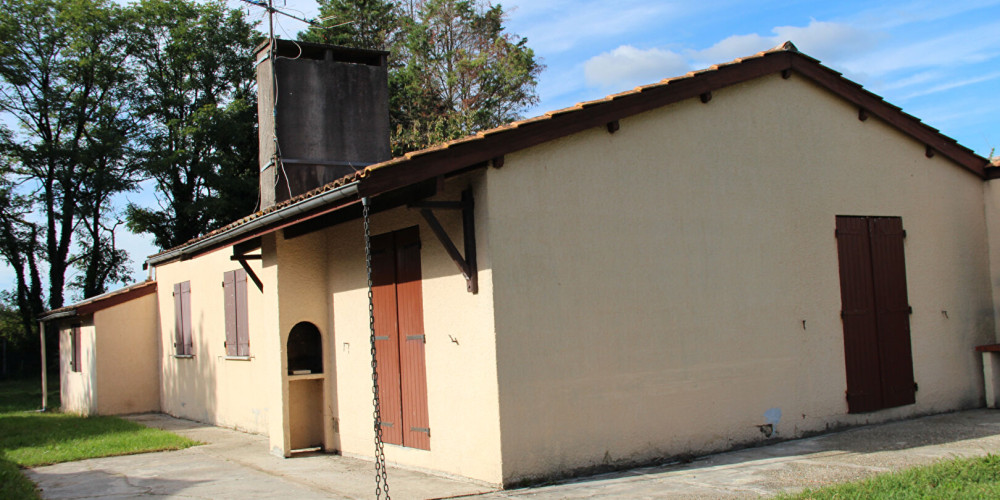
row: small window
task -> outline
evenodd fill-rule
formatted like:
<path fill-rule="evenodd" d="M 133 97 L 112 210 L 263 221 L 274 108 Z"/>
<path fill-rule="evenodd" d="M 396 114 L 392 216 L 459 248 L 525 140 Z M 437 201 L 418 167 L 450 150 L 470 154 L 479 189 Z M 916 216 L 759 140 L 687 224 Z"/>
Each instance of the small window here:
<path fill-rule="evenodd" d="M 173 294 L 175 313 L 175 354 L 179 356 L 193 356 L 192 326 L 191 315 L 190 281 L 174 284 Z"/>
<path fill-rule="evenodd" d="M 71 347 L 72 351 L 71 354 L 71 370 L 74 372 L 81 372 L 81 360 L 82 356 L 81 335 L 81 325 L 73 325 L 70 333 Z"/>
<path fill-rule="evenodd" d="M 247 292 L 247 273 L 242 268 L 237 270 L 225 272 L 223 283 L 225 302 L 225 323 L 227 356 L 236 357 L 249 357 L 249 330 Z"/>

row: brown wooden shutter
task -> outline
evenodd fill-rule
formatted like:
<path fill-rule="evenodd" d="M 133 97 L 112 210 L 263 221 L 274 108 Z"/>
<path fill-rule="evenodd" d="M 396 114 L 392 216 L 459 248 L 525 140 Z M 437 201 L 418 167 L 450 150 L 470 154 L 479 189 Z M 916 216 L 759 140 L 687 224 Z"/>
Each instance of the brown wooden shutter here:
<path fill-rule="evenodd" d="M 430 441 L 425 362 L 425 342 L 422 312 L 422 292 L 419 233 L 417 226 L 395 232 L 396 254 L 396 279 L 397 311 L 399 331 L 400 372 L 403 414 L 403 442 L 405 446 L 430 450 Z"/>
<path fill-rule="evenodd" d="M 237 356 L 249 356 L 249 330 L 248 309 L 247 286 L 247 275 L 246 271 L 242 269 L 237 269 L 234 276 L 235 286 L 236 322 Z"/>
<path fill-rule="evenodd" d="M 235 271 L 228 271 L 224 273 L 223 285 L 224 295 L 224 314 L 225 322 L 226 352 L 227 356 L 237 356 L 238 349 L 237 330 L 237 303 L 235 279 Z"/>
<path fill-rule="evenodd" d="M 849 413 L 860 413 L 915 403 L 915 390 L 909 327 L 909 304 L 907 299 L 902 220 L 897 217 L 853 217 L 837 216 L 837 229 L 842 305 Z"/>
<path fill-rule="evenodd" d="M 77 325 L 73 325 L 71 332 L 71 336 L 72 350 L 73 348 L 71 363 L 73 372 L 81 372 L 82 351 L 81 338 L 81 326 Z"/>
<path fill-rule="evenodd" d="M 375 321 L 375 341 L 383 442 L 403 445 L 402 403 L 400 389 L 398 327 L 397 323 L 395 273 L 395 251 L 393 234 L 377 235 L 371 238 L 373 297 Z"/>
<path fill-rule="evenodd" d="M 903 241 L 904 235 L 901 218 L 896 217 L 874 217 L 869 219 L 870 228 L 874 292 L 875 298 L 883 398 L 885 407 L 892 407 L 915 403 L 915 393 L 909 322 L 910 307 L 908 301 Z"/>
<path fill-rule="evenodd" d="M 182 317 L 183 337 L 183 354 L 188 355 L 193 354 L 192 322 L 191 313 L 190 282 L 186 281 L 181 284 L 180 290 L 181 294 Z"/>
<path fill-rule="evenodd" d="M 837 239 L 839 258 L 845 357 L 847 381 L 847 399 L 850 413 L 867 412 L 882 408 L 881 381 L 877 340 L 877 322 L 875 309 L 868 221 L 863 217 L 844 217 L 838 216 L 836 220 Z"/>
<path fill-rule="evenodd" d="M 181 290 L 181 282 L 173 285 L 173 294 L 175 318 L 175 331 L 174 350 L 175 354 L 180 355 L 184 354 L 184 347 L 185 343 L 184 336 L 184 327 L 183 298 Z"/>

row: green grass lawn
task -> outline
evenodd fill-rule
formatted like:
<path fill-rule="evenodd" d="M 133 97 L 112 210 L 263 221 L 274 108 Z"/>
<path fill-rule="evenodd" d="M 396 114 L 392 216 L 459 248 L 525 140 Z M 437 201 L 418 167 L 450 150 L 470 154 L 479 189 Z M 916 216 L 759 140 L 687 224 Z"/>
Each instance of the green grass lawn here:
<path fill-rule="evenodd" d="M 37 498 L 34 485 L 20 472 L 21 468 L 92 458 L 185 448 L 199 443 L 161 430 L 153 429 L 115 417 L 83 417 L 55 412 L 40 413 L 34 410 L 40 407 L 41 391 L 39 381 L 0 381 L 0 500 L 28 498 Z M 58 393 L 49 395 L 49 406 L 58 406 Z"/>
<path fill-rule="evenodd" d="M 798 495 L 782 496 L 778 498 L 787 500 L 824 499 L 989 499 L 1000 498 L 1000 455 L 990 455 L 979 458 L 948 460 L 928 466 L 912 468 L 900 472 L 875 476 L 867 480 L 805 491 Z"/>

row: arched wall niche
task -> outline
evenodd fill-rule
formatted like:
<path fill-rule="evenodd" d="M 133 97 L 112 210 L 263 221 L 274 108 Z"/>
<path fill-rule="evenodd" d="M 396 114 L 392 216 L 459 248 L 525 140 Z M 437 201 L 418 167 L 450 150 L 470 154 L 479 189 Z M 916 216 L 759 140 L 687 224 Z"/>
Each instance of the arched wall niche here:
<path fill-rule="evenodd" d="M 297 324 L 290 330 L 286 346 L 288 375 L 316 374 L 323 373 L 323 361 L 322 334 L 314 324 L 305 321 Z"/>

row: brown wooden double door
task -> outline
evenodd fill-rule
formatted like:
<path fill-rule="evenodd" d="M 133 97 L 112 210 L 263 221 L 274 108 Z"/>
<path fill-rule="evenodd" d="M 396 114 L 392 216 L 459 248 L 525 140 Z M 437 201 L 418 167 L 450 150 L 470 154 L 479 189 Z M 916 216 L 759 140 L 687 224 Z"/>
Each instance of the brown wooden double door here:
<path fill-rule="evenodd" d="M 905 234 L 900 217 L 869 217 L 837 216 L 836 225 L 839 258 L 848 406 L 850 413 L 860 413 L 915 403 L 915 394 L 909 320 L 910 308 L 907 296 L 903 241 Z"/>
<path fill-rule="evenodd" d="M 430 443 L 424 346 L 425 342 L 422 311 L 422 291 L 420 257 L 420 240 L 418 226 L 371 237 L 373 294 L 375 325 L 375 344 L 381 408 L 381 423 L 384 442 L 429 450 Z"/>

